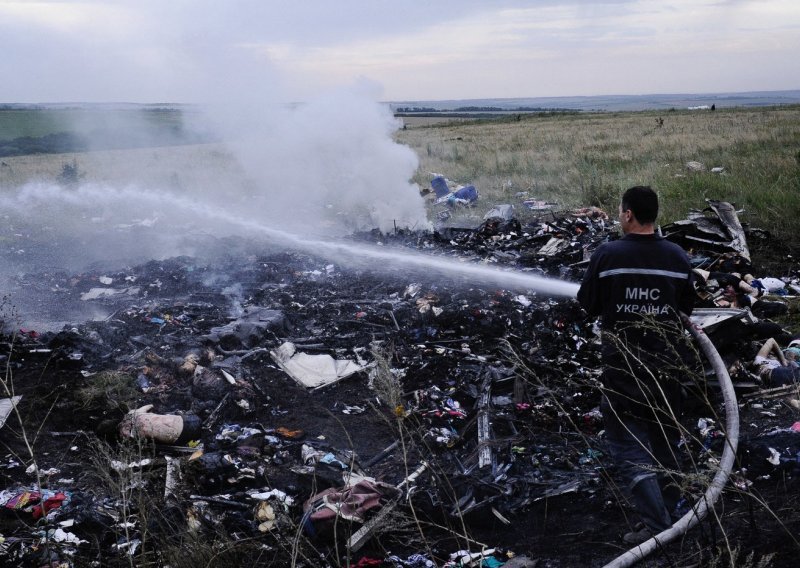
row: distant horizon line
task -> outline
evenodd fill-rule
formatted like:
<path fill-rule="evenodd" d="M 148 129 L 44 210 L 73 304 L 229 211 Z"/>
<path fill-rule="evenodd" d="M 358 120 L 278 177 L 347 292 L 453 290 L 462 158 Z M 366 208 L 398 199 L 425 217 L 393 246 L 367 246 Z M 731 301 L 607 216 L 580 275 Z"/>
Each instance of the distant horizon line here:
<path fill-rule="evenodd" d="M 551 95 L 517 96 L 476 97 L 462 98 L 414 98 L 386 99 L 378 101 L 385 104 L 415 102 L 486 101 L 484 100 L 503 101 L 541 99 L 589 99 L 626 97 L 630 98 L 653 97 L 715 97 L 724 96 L 729 97 L 738 96 L 742 97 L 757 95 L 791 93 L 800 98 L 800 88 L 795 89 L 732 91 L 660 92 L 631 94 L 619 93 L 612 93 L 588 95 Z M 194 102 L 169 102 L 165 101 L 155 102 L 113 101 L 75 101 L 5 102 L 0 102 L 0 107 L 47 106 L 91 105 L 102 106 L 119 105 L 142 106 L 202 106 L 210 103 Z M 286 101 L 279 104 L 297 104 L 308 101 Z"/>
<path fill-rule="evenodd" d="M 660 92 L 631 94 L 615 93 L 588 95 L 548 95 L 504 97 L 453 98 L 433 99 L 394 99 L 381 102 L 409 102 L 422 101 L 441 102 L 458 101 L 481 100 L 509 100 L 532 99 L 565 99 L 588 98 L 619 97 L 666 97 L 687 96 L 691 97 L 708 96 L 737 96 L 770 94 L 781 93 L 791 93 L 800 95 L 800 88 L 795 89 L 765 90 L 740 91 L 692 92 Z"/>

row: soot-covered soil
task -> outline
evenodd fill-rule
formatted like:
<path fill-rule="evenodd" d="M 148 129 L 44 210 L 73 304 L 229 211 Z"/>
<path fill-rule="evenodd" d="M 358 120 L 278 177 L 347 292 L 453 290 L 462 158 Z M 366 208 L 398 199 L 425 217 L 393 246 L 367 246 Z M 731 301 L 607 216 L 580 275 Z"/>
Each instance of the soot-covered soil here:
<path fill-rule="evenodd" d="M 592 327 L 573 300 L 542 297 L 531 291 L 475 286 L 442 275 L 351 268 L 307 253 L 265 252 L 259 243 L 231 242 L 226 255 L 209 261 L 186 257 L 150 262 L 118 270 L 21 273 L 6 305 L 5 384 L 22 398 L 18 406 L 0 432 L 8 451 L 0 464 L 5 505 L 0 525 L 5 565 L 90 565 L 443 566 L 469 553 L 495 548 L 485 565 L 500 565 L 515 553 L 517 566 L 602 566 L 627 549 L 619 537 L 636 523 L 605 452 L 598 406 L 598 351 Z M 650 566 L 794 565 L 798 551 L 797 475 L 796 392 L 789 390 L 773 398 L 753 394 L 760 386 L 739 385 L 742 437 L 736 470 L 713 516 L 642 563 Z M 360 239 L 553 276 L 579 280 L 584 254 L 608 237 L 610 229 L 600 218 L 588 216 L 550 221 L 546 231 L 495 222 L 477 230 L 436 234 L 361 235 Z M 687 495 L 699 496 L 722 451 L 724 416 L 713 380 L 690 379 L 707 400 L 690 395 L 686 420 Z M 121 439 L 115 426 L 127 413 L 148 403 L 156 413 L 197 417 L 202 427 L 187 445 Z M 313 391 L 296 383 L 269 353 L 288 341 L 303 353 L 350 361 L 365 369 Z M 377 524 L 359 547 L 346 544 L 363 523 L 315 515 L 324 489 L 340 493 L 353 472 L 367 476 L 378 497 L 358 511 Z M 66 315 L 95 312 L 94 321 L 73 321 L 57 332 L 15 327 L 14 294 L 47 298 Z M 570 243 L 551 256 L 537 254 L 556 232 Z M 36 519 L 37 496 L 25 492 L 41 490 L 47 517 Z M 697 429 L 699 418 L 715 418 L 706 430 Z"/>

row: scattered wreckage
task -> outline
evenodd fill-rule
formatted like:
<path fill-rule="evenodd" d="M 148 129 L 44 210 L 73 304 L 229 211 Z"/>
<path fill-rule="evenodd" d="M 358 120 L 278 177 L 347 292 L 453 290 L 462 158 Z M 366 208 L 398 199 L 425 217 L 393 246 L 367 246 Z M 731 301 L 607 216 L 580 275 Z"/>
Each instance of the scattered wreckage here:
<path fill-rule="evenodd" d="M 1 556 L 8 565 L 167 565 L 193 561 L 309 566 L 534 566 L 540 559 L 555 567 L 615 558 L 626 517 L 603 446 L 598 384 L 599 358 L 595 329 L 574 301 L 448 280 L 438 275 L 414 276 L 336 265 L 307 253 L 254 251 L 206 264 L 185 256 L 110 272 L 27 274 L 17 278 L 17 286 L 57 295 L 63 305 L 91 305 L 103 317 L 50 332 L 22 329 L 7 336 L 3 345 L 8 399 L 0 402 L 5 445 Z M 353 240 L 578 281 L 593 249 L 616 234 L 606 214 L 594 207 L 561 214 L 545 209 L 538 220 L 524 227 L 503 207 L 475 229 L 447 228 L 434 233 L 360 234 Z M 783 401 L 798 393 L 793 385 L 772 390 L 749 372 L 734 378 L 750 428 L 745 434 L 733 486 L 744 492 L 794 472 L 800 455 L 799 428 Z M 750 356 L 751 342 L 768 337 L 790 338 L 780 326 L 754 314 L 758 302 L 786 305 L 778 294 L 796 295 L 797 274 L 779 274 L 783 288 L 755 295 L 755 303 L 737 306 L 736 289 L 730 306 L 715 305 L 725 279 L 706 279 L 697 290 L 703 304 L 694 316 L 727 362 Z M 711 202 L 708 210 L 662 228 L 665 236 L 690 248 L 697 270 L 765 279 L 750 258 L 745 231 L 729 203 Z M 695 481 L 713 473 L 724 439 L 720 418 L 713 414 L 714 375 L 707 369 L 699 387 L 706 396 L 684 451 L 695 462 Z M 593 534 L 591 550 L 581 550 L 589 531 Z"/>

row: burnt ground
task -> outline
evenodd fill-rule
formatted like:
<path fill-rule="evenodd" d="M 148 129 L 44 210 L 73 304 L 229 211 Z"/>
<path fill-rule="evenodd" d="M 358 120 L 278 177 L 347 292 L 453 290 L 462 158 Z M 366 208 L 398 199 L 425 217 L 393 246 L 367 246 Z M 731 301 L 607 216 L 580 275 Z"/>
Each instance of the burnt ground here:
<path fill-rule="evenodd" d="M 350 268 L 302 252 L 268 252 L 258 243 L 226 239 L 213 260 L 184 257 L 146 262 L 119 270 L 41 271 L 19 274 L 4 309 L 6 383 L 22 401 L 1 431 L 6 452 L 0 466 L 5 505 L 0 523 L 3 565 L 119 566 L 124 565 L 406 566 L 445 565 L 457 552 L 496 548 L 495 566 L 512 552 L 536 566 L 602 566 L 627 549 L 619 538 L 636 522 L 605 452 L 598 412 L 598 350 L 591 327 L 574 300 L 543 298 L 534 292 L 474 286 L 439 276 Z M 650 566 L 795 565 L 798 551 L 797 473 L 800 445 L 790 427 L 799 419 L 793 391 L 759 394 L 760 386 L 744 380 L 739 385 L 742 438 L 736 470 L 713 516 L 642 563 Z M 489 222 L 477 230 L 451 230 L 437 234 L 358 235 L 355 240 L 492 264 L 578 281 L 585 253 L 610 236 L 601 219 L 564 217 L 524 229 L 511 223 Z M 686 495 L 700 496 L 722 450 L 720 402 L 713 378 L 687 377 Z M 317 521 L 304 512 L 304 503 L 327 488 L 341 489 L 343 471 L 362 473 L 382 483 L 380 504 L 365 511 L 366 520 L 386 512 L 362 548 L 350 552 L 345 543 L 362 524 L 341 519 Z M 176 446 L 121 439 L 114 428 L 127 411 L 152 403 L 154 412 L 197 416 L 204 426 L 191 444 Z M 288 340 L 301 351 L 375 366 L 313 391 L 297 384 L 268 353 Z M 14 298 L 37 299 L 54 318 L 71 322 L 53 332 L 16 326 Z M 752 249 L 770 274 L 786 275 L 786 251 L 762 235 Z M 13 497 L 41 488 L 46 499 L 61 492 L 66 500 L 43 518 Z M 766 331 L 749 329 L 717 338 L 726 357 Z M 167 458 L 181 470 L 176 487 L 166 496 Z M 538 252 L 556 234 L 569 243 L 550 257 Z M 712 417 L 718 426 L 699 431 L 697 419 Z M 402 482 L 424 462 L 428 467 L 405 486 Z M 486 437 L 478 441 L 482 425 L 489 424 Z"/>

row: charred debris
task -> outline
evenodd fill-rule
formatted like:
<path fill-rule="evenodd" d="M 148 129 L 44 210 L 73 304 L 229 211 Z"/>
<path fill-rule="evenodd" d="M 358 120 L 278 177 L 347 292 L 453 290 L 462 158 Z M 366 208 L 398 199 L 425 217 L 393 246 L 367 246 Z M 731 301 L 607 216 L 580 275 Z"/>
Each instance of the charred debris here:
<path fill-rule="evenodd" d="M 210 264 L 186 257 L 150 262 L 113 272 L 42 272 L 19 275 L 11 292 L 41 295 L 70 315 L 90 304 L 103 317 L 73 323 L 56 332 L 14 328 L 12 304 L 5 304 L 3 429 L 0 557 L 5 565 L 46 566 L 170 565 L 242 563 L 281 566 L 541 566 L 600 565 L 617 556 L 629 513 L 604 450 L 597 378 L 600 370 L 596 329 L 574 300 L 543 297 L 535 292 L 471 286 L 469 282 L 392 270 L 354 269 L 303 252 L 260 253 L 252 244 L 227 242 L 228 257 Z M 764 232 L 743 228 L 730 204 L 714 202 L 661 231 L 690 251 L 697 269 L 714 275 L 698 285 L 699 319 L 727 363 L 751 358 L 755 343 L 767 337 L 791 339 L 789 332 L 769 318 L 785 313 L 798 290 L 796 268 L 770 274 L 751 257 L 748 243 L 777 247 Z M 445 228 L 433 233 L 364 233 L 352 240 L 577 281 L 595 247 L 618 234 L 614 223 L 598 208 L 561 212 L 546 211 L 525 227 L 511 215 L 489 217 L 476 229 Z M 753 372 L 735 377 L 747 428 L 734 485 L 743 494 L 793 479 L 799 459 L 796 387 L 767 388 Z M 711 469 L 723 442 L 713 376 L 708 372 L 690 385 L 696 397 L 691 428 L 697 435 L 683 450 L 693 456 L 698 480 Z M 732 290 L 723 273 L 775 279 L 769 292 Z M 698 531 L 713 541 L 714 527 Z"/>

